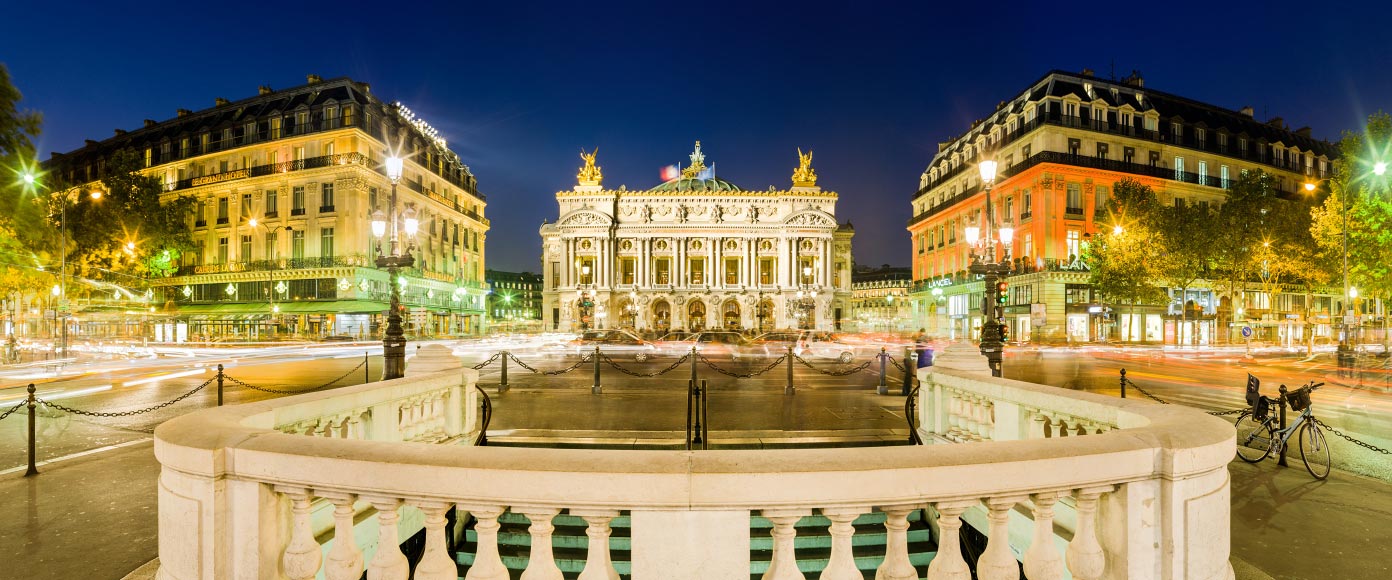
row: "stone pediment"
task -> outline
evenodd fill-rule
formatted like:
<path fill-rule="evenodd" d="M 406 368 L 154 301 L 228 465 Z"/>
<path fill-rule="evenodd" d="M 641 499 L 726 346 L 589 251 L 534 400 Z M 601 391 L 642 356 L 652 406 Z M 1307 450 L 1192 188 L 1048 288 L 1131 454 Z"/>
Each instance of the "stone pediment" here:
<path fill-rule="evenodd" d="M 785 225 L 798 226 L 827 227 L 836 227 L 837 224 L 835 218 L 829 214 L 819 211 L 808 210 L 808 211 L 795 212 L 784 220 Z"/>
<path fill-rule="evenodd" d="M 581 209 L 570 213 L 558 220 L 558 225 L 562 227 L 587 226 L 609 226 L 612 220 L 606 215 L 593 210 Z"/>

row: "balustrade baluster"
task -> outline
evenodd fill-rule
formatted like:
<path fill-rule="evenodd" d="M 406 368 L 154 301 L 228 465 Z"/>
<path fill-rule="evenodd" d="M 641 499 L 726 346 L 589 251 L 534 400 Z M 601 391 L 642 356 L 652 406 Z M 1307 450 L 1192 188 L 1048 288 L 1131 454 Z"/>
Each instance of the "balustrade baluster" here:
<path fill-rule="evenodd" d="M 360 418 L 356 413 L 349 417 L 347 428 L 347 438 L 352 439 L 364 439 L 362 428 L 362 423 Z"/>
<path fill-rule="evenodd" d="M 1075 434 L 1079 436 L 1090 434 L 1088 427 L 1090 424 L 1083 420 L 1077 418 L 1077 429 Z"/>
<path fill-rule="evenodd" d="M 379 534 L 377 550 L 367 569 L 367 580 L 408 580 L 409 572 L 409 562 L 400 549 L 397 524 L 399 517 L 397 511 L 401 504 L 400 500 L 393 498 L 363 498 L 371 503 L 378 512 Z"/>
<path fill-rule="evenodd" d="M 563 580 L 562 572 L 554 561 L 552 545 L 552 536 L 554 529 L 552 519 L 561 511 L 557 508 L 539 507 L 514 507 L 514 511 L 522 513 L 531 522 L 528 530 L 530 534 L 530 549 L 527 567 L 521 575 L 519 580 Z"/>
<path fill-rule="evenodd" d="M 1009 513 L 1018 502 L 1025 500 L 1024 496 L 991 497 L 985 501 L 988 508 L 988 544 L 977 563 L 977 575 L 980 580 L 1019 580 L 1020 567 L 1009 547 L 1008 526 Z"/>
<path fill-rule="evenodd" d="M 774 523 L 770 533 L 773 538 L 773 548 L 770 565 L 760 580 L 805 580 L 805 576 L 797 567 L 795 552 L 796 523 L 805 515 L 810 515 L 810 510 L 763 510 L 762 515 Z"/>
<path fill-rule="evenodd" d="M 1064 437 L 1071 437 L 1079 435 L 1079 422 L 1077 418 L 1069 416 L 1067 416 L 1062 419 L 1063 426 L 1061 430 Z"/>
<path fill-rule="evenodd" d="M 921 506 L 915 505 L 900 505 L 896 506 L 881 506 L 881 510 L 885 513 L 886 540 L 885 559 L 876 571 L 875 580 L 918 580 L 919 577 L 909 558 L 907 531 L 909 527 L 907 515 Z"/>
<path fill-rule="evenodd" d="M 412 501 L 410 504 L 420 509 L 425 514 L 424 525 L 426 532 L 426 542 L 425 549 L 414 575 L 414 580 L 457 580 L 458 576 L 456 564 L 446 546 L 445 535 L 446 512 L 453 507 L 450 503 L 435 501 Z"/>
<path fill-rule="evenodd" d="M 586 532 L 588 543 L 586 563 L 577 580 L 619 580 L 619 575 L 612 563 L 609 541 L 611 533 L 610 521 L 620 514 L 617 510 L 573 510 L 569 513 L 583 518 L 588 525 Z"/>
<path fill-rule="evenodd" d="M 282 555 L 281 562 L 284 573 L 291 580 L 313 580 L 317 575 L 322 559 L 320 547 L 314 538 L 310 522 L 312 497 L 308 489 L 302 488 L 276 486 L 276 490 L 292 500 L 292 516 L 291 537 Z"/>
<path fill-rule="evenodd" d="M 476 548 L 474 562 L 465 576 L 465 580 L 510 580 L 509 573 L 502 560 L 498 550 L 498 533 L 500 526 L 498 519 L 506 509 L 502 506 L 484 505 L 469 505 L 459 504 L 458 509 L 466 511 L 475 518 Z"/>
<path fill-rule="evenodd" d="M 364 565 L 364 557 L 357 545 L 354 536 L 355 495 L 335 492 L 319 492 L 319 495 L 331 501 L 335 507 L 333 515 L 335 524 L 333 544 L 327 556 L 324 568 L 326 580 L 358 580 L 362 577 Z"/>
<path fill-rule="evenodd" d="M 989 440 L 993 439 L 994 429 L 994 403 L 982 397 L 978 410 L 980 417 L 978 424 L 978 440 Z"/>
<path fill-rule="evenodd" d="M 972 573 L 960 550 L 960 530 L 962 523 L 960 516 L 966 510 L 978 504 L 976 500 L 941 501 L 933 505 L 939 515 L 938 522 L 939 534 L 938 551 L 930 562 L 927 572 L 927 580 L 971 580 Z"/>
<path fill-rule="evenodd" d="M 855 519 L 869 510 L 859 507 L 844 507 L 840 508 L 822 508 L 822 513 L 832 522 L 828 529 L 832 537 L 832 546 L 830 558 L 820 577 L 823 580 L 864 580 L 864 576 L 859 570 L 854 559 L 852 538 L 855 531 L 853 523 Z"/>
<path fill-rule="evenodd" d="M 1061 424 L 1055 414 L 1050 412 L 1044 412 L 1044 414 L 1046 425 L 1046 435 L 1049 437 L 1059 437 L 1059 427 Z"/>
<path fill-rule="evenodd" d="M 1055 547 L 1053 526 L 1054 512 L 1054 505 L 1061 495 L 1055 491 L 1030 495 L 1033 503 L 1034 532 L 1030 546 L 1023 557 L 1023 567 L 1026 577 L 1032 580 L 1062 580 L 1064 567 L 1062 557 Z"/>
<path fill-rule="evenodd" d="M 1029 410 L 1029 422 L 1028 439 L 1042 439 L 1046 437 L 1046 418 L 1036 409 Z"/>
<path fill-rule="evenodd" d="M 947 411 L 947 416 L 948 428 L 945 436 L 949 439 L 956 440 L 961 426 L 960 414 L 959 410 L 960 406 L 960 402 L 956 392 L 948 389 L 943 389 L 948 398 Z"/>
<path fill-rule="evenodd" d="M 1066 550 L 1066 559 L 1068 570 L 1076 580 L 1095 580 L 1102 577 L 1105 567 L 1105 556 L 1096 534 L 1096 517 L 1098 501 L 1101 495 L 1112 490 L 1114 486 L 1101 486 L 1079 489 L 1074 493 L 1076 508 L 1076 529 L 1072 540 Z"/>

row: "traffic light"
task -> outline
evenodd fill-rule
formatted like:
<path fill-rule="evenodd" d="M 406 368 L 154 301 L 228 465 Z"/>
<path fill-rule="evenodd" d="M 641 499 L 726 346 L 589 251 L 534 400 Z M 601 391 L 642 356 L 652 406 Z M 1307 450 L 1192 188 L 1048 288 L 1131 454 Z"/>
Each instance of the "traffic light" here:
<path fill-rule="evenodd" d="M 1004 306 L 1008 303 L 1008 284 L 1006 281 L 1002 280 L 997 283 L 997 289 L 998 295 L 997 300 L 999 305 Z"/>

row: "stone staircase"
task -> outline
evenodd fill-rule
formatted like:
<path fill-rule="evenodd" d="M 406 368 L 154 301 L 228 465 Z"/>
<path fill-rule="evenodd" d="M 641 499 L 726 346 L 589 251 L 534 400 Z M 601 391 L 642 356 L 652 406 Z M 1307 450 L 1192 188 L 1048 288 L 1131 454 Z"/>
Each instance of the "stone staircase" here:
<path fill-rule="evenodd" d="M 585 522 L 580 517 L 563 514 L 554 519 L 553 551 L 556 562 L 566 579 L 575 579 L 583 569 L 588 545 Z M 828 531 L 829 519 L 819 515 L 803 517 L 797 526 L 796 553 L 800 569 L 811 579 L 818 578 L 830 556 L 832 539 Z M 864 514 L 855 521 L 854 552 L 857 565 L 869 578 L 884 559 L 885 532 L 883 513 Z M 529 522 L 524 515 L 508 512 L 501 517 L 498 543 L 504 564 L 517 578 L 527 565 L 530 549 Z M 768 568 L 772 554 L 771 521 L 754 515 L 750 521 L 751 541 L 750 579 L 757 580 Z M 927 565 L 936 553 L 936 544 L 920 512 L 910 513 L 909 546 L 911 563 L 925 575 Z M 631 578 L 630 547 L 630 518 L 625 514 L 611 521 L 610 549 L 616 571 L 625 579 Z M 465 542 L 455 554 L 461 579 L 473 562 L 477 538 L 471 521 L 466 529 Z"/>

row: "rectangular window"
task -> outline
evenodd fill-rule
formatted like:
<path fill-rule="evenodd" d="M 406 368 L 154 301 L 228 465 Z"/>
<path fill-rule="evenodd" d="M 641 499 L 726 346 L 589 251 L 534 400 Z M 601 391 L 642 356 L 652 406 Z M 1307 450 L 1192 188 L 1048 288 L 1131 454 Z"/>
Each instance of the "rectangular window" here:
<path fill-rule="evenodd" d="M 330 183 L 325 183 L 321 185 L 321 203 L 320 212 L 330 212 L 334 211 L 334 184 Z"/>
<path fill-rule="evenodd" d="M 146 147 L 144 154 L 144 167 L 148 168 L 152 166 L 153 162 L 153 148 Z"/>
<path fill-rule="evenodd" d="M 704 284 L 704 258 L 691 258 L 689 261 L 689 278 L 688 283 L 694 285 Z"/>
<path fill-rule="evenodd" d="M 1070 262 L 1078 258 L 1081 254 L 1081 232 L 1078 230 L 1068 230 L 1066 236 L 1067 249 Z"/>
<path fill-rule="evenodd" d="M 217 223 L 222 224 L 228 223 L 229 211 L 229 201 L 227 197 L 218 197 L 218 204 Z"/>
<path fill-rule="evenodd" d="M 560 261 L 551 261 L 551 282 L 550 289 L 555 290 L 559 287 L 560 273 Z"/>
<path fill-rule="evenodd" d="M 352 126 L 354 122 L 354 108 L 351 106 L 344 106 L 342 109 L 343 126 Z"/>
<path fill-rule="evenodd" d="M 265 217 L 276 217 L 278 214 L 278 192 L 275 190 L 265 190 Z"/>
<path fill-rule="evenodd" d="M 1024 242 L 1023 249 L 1025 258 L 1032 257 L 1034 254 L 1033 238 L 1032 233 L 1026 233 L 1024 236 Z"/>
<path fill-rule="evenodd" d="M 1123 154 L 1123 161 L 1126 163 L 1134 163 L 1135 149 L 1132 147 L 1124 147 Z"/>
<path fill-rule="evenodd" d="M 812 258 L 800 258 L 798 271 L 799 279 L 802 284 L 814 284 L 816 273 Z"/>
<path fill-rule="evenodd" d="M 1108 159 L 1109 151 L 1109 147 L 1107 143 L 1096 143 L 1096 157 L 1103 160 Z"/>
<path fill-rule="evenodd" d="M 1066 213 L 1080 213 L 1083 211 L 1081 197 L 1081 188 L 1079 183 L 1067 183 Z"/>
<path fill-rule="evenodd" d="M 1031 214 L 1032 209 L 1032 193 L 1030 189 L 1027 188 L 1023 190 L 1022 198 L 1021 219 L 1023 219 Z"/>
<path fill-rule="evenodd" d="M 196 208 L 196 227 L 206 225 L 206 201 L 201 199 L 197 201 Z"/>
<path fill-rule="evenodd" d="M 304 257 L 304 230 L 294 230 L 292 233 L 292 259 L 297 260 L 302 260 Z"/>
<path fill-rule="evenodd" d="M 241 217 L 246 218 L 251 217 L 252 205 L 252 194 L 248 193 L 241 195 L 241 204 L 240 213 Z"/>
<path fill-rule="evenodd" d="M 1179 123 L 1172 123 L 1171 134 L 1172 132 L 1172 142 L 1178 143 L 1182 140 L 1183 126 Z"/>
<path fill-rule="evenodd" d="M 292 189 L 292 215 L 302 215 L 304 212 L 304 186 L 294 186 Z"/>
<path fill-rule="evenodd" d="M 1070 138 L 1068 141 L 1068 153 L 1075 156 L 1079 154 L 1081 146 L 1081 142 L 1080 139 Z"/>
<path fill-rule="evenodd" d="M 620 258 L 621 284 L 630 285 L 635 284 L 635 262 L 634 258 Z"/>
<path fill-rule="evenodd" d="M 335 151 L 334 142 L 330 141 L 325 143 L 323 147 L 323 155 L 328 156 L 334 155 Z"/>
<path fill-rule="evenodd" d="M 243 261 L 250 261 L 252 258 L 252 235 L 241 235 L 239 259 Z"/>
<path fill-rule="evenodd" d="M 1104 186 L 1095 186 L 1095 213 L 1100 214 L 1106 211 L 1108 199 L 1108 189 Z"/>
<path fill-rule="evenodd" d="M 1239 152 L 1241 157 L 1247 157 L 1248 153 L 1248 139 L 1239 137 L 1238 142 L 1238 146 Z"/>
<path fill-rule="evenodd" d="M 378 205 L 378 191 L 376 187 L 369 187 L 369 215 L 374 211 L 375 211 Z"/>
<path fill-rule="evenodd" d="M 220 237 L 218 243 L 218 264 L 227 264 L 229 257 L 229 245 L 227 237 Z"/>
<path fill-rule="evenodd" d="M 740 260 L 737 258 L 727 258 L 725 261 L 725 279 L 724 284 L 729 285 L 735 285 L 739 284 L 739 274 Z"/>
<path fill-rule="evenodd" d="M 776 262 L 774 258 L 761 258 L 759 265 L 759 283 L 762 285 L 773 285 L 775 277 L 774 274 L 776 267 Z"/>
<path fill-rule="evenodd" d="M 278 248 L 278 232 L 274 231 L 270 231 L 265 234 L 265 259 L 272 260 L 278 259 L 279 255 Z"/>
<path fill-rule="evenodd" d="M 1228 189 L 1230 184 L 1229 179 L 1229 167 L 1223 164 L 1220 168 L 1220 187 L 1224 189 Z"/>
<path fill-rule="evenodd" d="M 661 285 L 666 285 L 670 284 L 670 258 L 656 258 L 654 262 L 654 284 Z"/>
<path fill-rule="evenodd" d="M 1174 166 L 1174 173 L 1175 171 L 1174 179 L 1181 181 L 1184 179 L 1184 157 L 1175 157 Z"/>
<path fill-rule="evenodd" d="M 330 227 L 328 228 L 321 228 L 321 243 L 320 256 L 326 258 L 334 256 L 334 228 Z"/>

